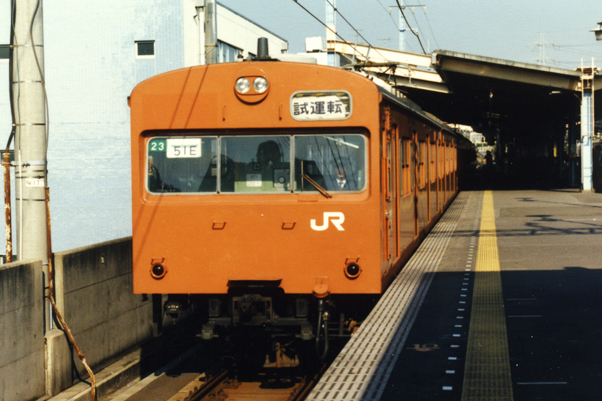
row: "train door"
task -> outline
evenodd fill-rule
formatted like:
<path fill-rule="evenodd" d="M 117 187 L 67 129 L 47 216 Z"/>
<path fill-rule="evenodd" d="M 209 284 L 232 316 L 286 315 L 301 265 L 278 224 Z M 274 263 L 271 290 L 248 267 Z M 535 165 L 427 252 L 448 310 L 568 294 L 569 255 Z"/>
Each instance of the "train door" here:
<path fill-rule="evenodd" d="M 445 139 L 442 139 L 440 148 L 441 150 L 441 173 L 442 195 L 442 204 L 444 205 L 447 199 L 447 177 L 446 146 Z"/>
<path fill-rule="evenodd" d="M 412 187 L 412 192 L 414 215 L 414 237 L 418 236 L 419 230 L 419 198 L 418 178 L 419 174 L 418 135 L 417 130 L 413 130 L 411 145 L 412 149 L 411 151 L 412 159 L 411 163 L 412 165 L 411 171 L 412 171 L 411 183 Z"/>
<path fill-rule="evenodd" d="M 458 163 L 457 157 L 458 153 L 458 146 L 455 140 L 452 140 L 451 155 L 451 159 L 450 161 L 452 173 L 451 190 L 454 194 L 458 189 L 458 169 L 457 171 Z"/>
<path fill-rule="evenodd" d="M 398 258 L 400 255 L 400 246 L 399 211 L 400 186 L 399 185 L 399 167 L 400 161 L 398 155 L 398 144 L 399 132 L 397 124 L 392 124 L 389 137 L 388 138 L 390 145 L 389 163 L 390 167 L 391 193 L 391 200 L 393 211 L 391 216 L 392 222 L 392 232 L 394 239 L 392 244 L 393 248 L 392 254 L 394 259 Z"/>
<path fill-rule="evenodd" d="M 392 263 L 394 259 L 398 254 L 397 250 L 399 246 L 398 213 L 397 199 L 398 195 L 397 160 L 397 139 L 398 131 L 396 125 L 391 124 L 390 108 L 385 108 L 384 118 L 385 118 L 382 134 L 382 141 L 384 152 L 381 165 L 383 181 L 382 186 L 384 192 L 383 223 L 384 221 L 383 250 L 383 258 L 385 263 L 382 269 L 387 269 Z"/>
<path fill-rule="evenodd" d="M 407 123 L 398 125 L 403 128 L 398 130 L 398 189 L 399 193 L 398 200 L 398 209 L 399 253 L 414 239 L 414 205 L 412 187 L 412 176 L 411 172 L 412 166 L 412 149 L 410 132 Z"/>
<path fill-rule="evenodd" d="M 428 146 L 429 148 L 429 161 L 428 176 L 429 198 L 429 221 L 433 219 L 437 212 L 437 198 L 436 175 L 435 162 L 436 152 L 435 137 L 436 133 L 432 132 L 429 136 Z"/>
<path fill-rule="evenodd" d="M 436 148 L 437 146 L 437 210 L 442 212 L 443 208 L 443 183 L 441 179 L 442 175 L 441 171 L 443 167 L 443 164 L 441 160 L 441 156 L 442 152 L 441 145 L 443 135 L 442 135 L 440 131 L 437 135 Z"/>
<path fill-rule="evenodd" d="M 452 176 L 451 169 L 451 161 L 450 163 L 451 155 L 451 144 L 448 142 L 446 145 L 445 153 L 446 163 L 446 201 L 450 199 L 451 195 L 452 188 L 451 187 L 451 180 Z"/>
<path fill-rule="evenodd" d="M 424 178 L 426 201 L 425 216 L 425 220 L 428 224 L 431 218 L 430 207 L 431 194 L 430 179 L 430 153 L 431 155 L 430 146 L 430 132 L 428 132 L 426 138 L 424 142 Z"/>

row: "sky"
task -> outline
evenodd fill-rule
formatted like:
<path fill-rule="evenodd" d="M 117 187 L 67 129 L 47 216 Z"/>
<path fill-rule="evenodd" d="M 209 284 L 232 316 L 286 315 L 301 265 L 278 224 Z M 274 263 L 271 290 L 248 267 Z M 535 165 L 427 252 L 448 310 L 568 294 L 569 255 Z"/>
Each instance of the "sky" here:
<path fill-rule="evenodd" d="M 589 31 L 598 28 L 598 22 L 602 21 L 602 2 L 598 0 L 404 0 L 404 12 L 411 28 L 417 30 L 425 53 L 438 49 L 516 61 L 569 69 L 579 67 L 582 61 L 589 66 L 594 58 L 594 63 L 602 67 L 602 41 L 596 42 L 594 33 Z M 289 0 L 217 0 L 222 4 L 289 41 L 289 53 L 304 52 L 305 37 L 320 36 L 325 37 L 326 28 L 299 5 L 306 8 L 324 23 L 326 0 Z M 345 41 L 366 43 L 373 46 L 399 49 L 399 12 L 397 7 L 388 12 L 397 0 L 337 0 L 337 31 Z M 424 53 L 417 39 L 408 29 L 405 34 L 405 51 Z"/>

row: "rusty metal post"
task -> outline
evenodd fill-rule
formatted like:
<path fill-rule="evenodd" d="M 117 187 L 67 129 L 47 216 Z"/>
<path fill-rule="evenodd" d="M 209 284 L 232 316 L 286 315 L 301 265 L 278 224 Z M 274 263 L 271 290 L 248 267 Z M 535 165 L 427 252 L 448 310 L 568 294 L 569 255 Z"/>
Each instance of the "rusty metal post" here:
<path fill-rule="evenodd" d="M 49 299 L 56 318 L 63 329 L 69 341 L 72 345 L 89 375 L 90 379 L 91 390 L 90 395 L 91 401 L 96 401 L 97 399 L 96 390 L 97 388 L 95 376 L 83 353 L 77 344 L 73 335 L 57 306 L 54 297 L 54 281 L 53 258 L 51 239 L 51 227 L 49 189 L 47 186 L 45 189 L 45 209 L 47 218 L 46 223 L 46 231 L 48 239 L 47 244 L 48 272 L 48 279 Z"/>
<path fill-rule="evenodd" d="M 4 177 L 5 212 L 6 248 L 6 263 L 12 263 L 12 227 L 11 200 L 11 192 L 10 169 L 10 154 L 7 148 L 3 155 Z"/>

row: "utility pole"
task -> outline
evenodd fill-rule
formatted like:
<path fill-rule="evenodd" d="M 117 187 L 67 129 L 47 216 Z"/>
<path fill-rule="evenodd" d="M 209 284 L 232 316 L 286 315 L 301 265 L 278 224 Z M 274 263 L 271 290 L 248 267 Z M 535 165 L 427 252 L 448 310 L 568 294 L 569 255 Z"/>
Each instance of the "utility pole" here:
<path fill-rule="evenodd" d="M 329 66 L 337 66 L 336 59 L 335 49 L 336 33 L 336 0 L 326 0 L 326 27 L 327 25 L 326 34 L 327 60 Z"/>
<path fill-rule="evenodd" d="M 419 7 L 426 8 L 426 5 L 404 5 L 404 0 L 398 0 L 399 5 L 390 6 L 389 11 L 389 15 L 391 12 L 391 8 L 399 8 L 399 18 L 398 22 L 399 26 L 399 47 L 400 51 L 405 51 L 405 33 L 406 29 L 405 24 L 405 20 L 403 16 L 402 10 L 406 8 L 411 7 L 413 12 L 413 7 Z"/>
<path fill-rule="evenodd" d="M 17 2 L 12 41 L 12 74 L 11 81 L 12 97 L 15 119 L 15 164 L 17 255 L 19 260 L 31 259 L 42 260 L 45 285 L 48 286 L 48 246 L 46 200 L 47 166 L 47 135 L 46 100 L 44 70 L 42 2 L 37 0 L 22 0 Z M 52 317 L 48 316 L 45 320 L 46 331 L 52 329 Z M 51 310 L 48 302 L 46 310 Z"/>
<path fill-rule="evenodd" d="M 198 44 L 198 65 L 202 65 L 205 64 L 205 8 L 205 0 L 194 0 L 195 7 L 196 11 L 197 28 Z"/>
<path fill-rule="evenodd" d="M 545 46 L 546 48 L 545 39 L 545 35 L 546 34 L 542 33 L 540 35 L 541 42 L 540 49 L 539 61 L 539 65 L 545 66 L 546 55 L 546 51 Z"/>
<path fill-rule="evenodd" d="M 213 64 L 218 63 L 218 53 L 217 30 L 217 2 L 214 0 L 206 0 L 205 9 L 205 64 Z"/>
<path fill-rule="evenodd" d="M 15 155 L 16 197 L 18 260 L 29 259 L 43 260 L 47 269 L 47 221 L 45 201 L 46 174 L 47 164 L 47 147 L 46 104 L 44 72 L 42 1 L 35 0 L 23 0 L 18 2 L 15 18 L 15 24 L 13 41 L 12 82 L 13 103 L 15 112 Z"/>
<path fill-rule="evenodd" d="M 400 51 L 405 51 L 405 25 L 402 13 L 403 5 L 403 0 L 399 0 L 400 7 L 399 12 L 399 17 L 398 21 L 399 25 L 399 47 Z"/>

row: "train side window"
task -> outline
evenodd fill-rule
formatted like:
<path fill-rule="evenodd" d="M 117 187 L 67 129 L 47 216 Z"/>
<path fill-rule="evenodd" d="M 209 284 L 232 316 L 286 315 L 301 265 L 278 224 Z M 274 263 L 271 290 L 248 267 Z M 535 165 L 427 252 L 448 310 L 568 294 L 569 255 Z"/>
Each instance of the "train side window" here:
<path fill-rule="evenodd" d="M 441 179 L 444 177 L 444 146 L 440 143 L 438 146 L 438 178 Z"/>
<path fill-rule="evenodd" d="M 401 159 L 402 167 L 402 195 L 405 196 L 409 195 L 411 191 L 411 176 L 410 172 L 411 158 L 411 144 L 409 138 L 403 138 L 402 141 Z"/>
<path fill-rule="evenodd" d="M 435 165 L 436 155 L 436 146 L 434 142 L 433 141 L 430 145 L 430 149 L 429 156 L 430 162 L 429 169 L 430 183 L 434 183 L 436 179 L 436 168 L 435 170 L 436 164 Z"/>
<path fill-rule="evenodd" d="M 414 190 L 416 187 L 416 164 L 418 163 L 416 159 L 416 143 L 413 139 L 410 143 L 410 158 L 411 156 L 410 163 L 410 192 L 414 192 Z M 416 131 L 414 131 L 414 137 L 416 137 Z"/>
<path fill-rule="evenodd" d="M 215 192 L 217 187 L 216 172 L 216 137 L 192 137 L 181 136 L 173 138 L 156 137 L 149 140 L 147 147 L 147 170 L 146 183 L 148 191 L 152 193 L 198 192 L 200 187 L 203 192 Z"/>
<path fill-rule="evenodd" d="M 426 156 L 426 145 L 425 141 L 420 141 L 419 144 L 419 157 L 418 155 L 419 163 L 419 187 L 421 188 L 425 187 L 426 181 L 426 162 L 425 164 Z"/>

